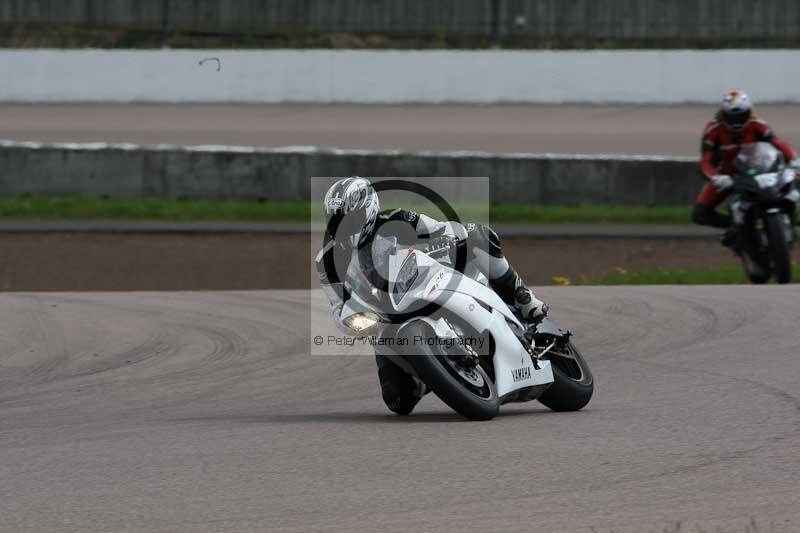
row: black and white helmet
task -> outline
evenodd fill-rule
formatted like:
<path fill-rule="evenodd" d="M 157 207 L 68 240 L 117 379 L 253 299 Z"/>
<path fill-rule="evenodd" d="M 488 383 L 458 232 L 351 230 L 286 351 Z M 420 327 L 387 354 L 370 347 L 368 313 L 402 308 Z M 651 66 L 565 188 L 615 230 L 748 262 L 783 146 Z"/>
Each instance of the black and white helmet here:
<path fill-rule="evenodd" d="M 330 187 L 324 198 L 324 207 L 328 234 L 338 242 L 349 241 L 352 246 L 357 246 L 366 240 L 371 234 L 374 229 L 380 208 L 377 194 L 368 179 L 357 177 L 351 177 L 339 180 Z"/>

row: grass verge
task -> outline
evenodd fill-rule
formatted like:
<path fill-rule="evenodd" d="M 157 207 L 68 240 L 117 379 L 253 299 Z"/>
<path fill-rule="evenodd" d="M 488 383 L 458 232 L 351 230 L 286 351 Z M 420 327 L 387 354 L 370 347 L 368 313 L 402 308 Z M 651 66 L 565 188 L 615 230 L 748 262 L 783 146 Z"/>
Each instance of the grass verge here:
<path fill-rule="evenodd" d="M 588 279 L 574 280 L 564 277 L 557 276 L 553 278 L 553 282 L 558 285 L 709 285 L 742 284 L 750 284 L 740 265 L 714 268 L 690 269 L 659 269 L 635 271 L 629 271 L 619 268 L 614 272 L 601 277 Z M 793 262 L 793 280 L 800 281 L 800 264 Z"/>
<path fill-rule="evenodd" d="M 185 221 L 241 221 L 308 222 L 313 211 L 306 202 L 264 202 L 237 200 L 212 200 L 190 199 L 58 197 L 25 196 L 0 198 L 0 219 L 111 219 Z M 498 204 L 491 207 L 491 219 L 493 223 L 517 224 L 534 223 L 547 224 L 592 223 L 645 224 L 689 224 L 689 208 L 685 206 L 663 207 L 596 205 L 568 206 L 536 206 L 509 204 Z M 485 220 L 487 212 L 477 206 L 456 206 L 455 208 L 463 220 Z M 421 206 L 410 205 L 405 207 L 428 213 L 435 218 L 439 218 L 434 210 Z M 313 209 L 315 218 L 322 214 L 317 210 Z"/>
<path fill-rule="evenodd" d="M 499 204 L 492 207 L 492 222 L 497 223 L 526 223 L 559 224 L 567 223 L 578 224 L 610 223 L 621 224 L 690 224 L 690 206 L 651 206 L 591 205 L 563 206 L 535 206 L 520 204 Z"/>

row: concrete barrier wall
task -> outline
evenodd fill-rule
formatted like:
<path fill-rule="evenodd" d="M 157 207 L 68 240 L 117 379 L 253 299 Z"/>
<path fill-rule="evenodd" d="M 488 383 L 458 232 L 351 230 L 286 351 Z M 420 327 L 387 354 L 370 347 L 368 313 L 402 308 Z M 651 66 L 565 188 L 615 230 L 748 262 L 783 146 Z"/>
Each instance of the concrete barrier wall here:
<path fill-rule="evenodd" d="M 522 36 L 568 43 L 569 38 L 596 40 L 683 39 L 702 41 L 723 37 L 739 43 L 748 40 L 797 39 L 797 28 L 800 23 L 800 4 L 795 0 L 774 0 L 755 2 L 748 0 L 526 0 L 292 0 L 247 1 L 242 0 L 0 0 L 0 23 L 41 23 L 98 26 L 121 26 L 146 30 L 202 32 L 237 34 L 267 34 L 291 32 L 324 33 L 448 34 Z"/>
<path fill-rule="evenodd" d="M 276 102 L 429 103 L 452 102 L 479 103 L 510 102 L 546 103 L 575 102 L 672 103 L 717 101 L 725 89 L 745 86 L 758 102 L 800 102 L 800 68 L 800 50 L 750 51 L 396 51 L 335 51 L 323 50 L 239 51 L 205 50 L 153 51 L 116 51 L 0 50 L 0 67 L 7 75 L 0 86 L 0 102 Z M 200 61 L 212 57 L 220 60 L 220 71 L 216 61 Z"/>
<path fill-rule="evenodd" d="M 544 205 L 586 203 L 603 204 L 668 205 L 689 204 L 702 185 L 697 163 L 689 158 L 618 156 L 576 156 L 517 154 L 500 155 L 476 152 L 428 153 L 407 153 L 392 151 L 328 150 L 308 148 L 256 149 L 244 147 L 196 147 L 89 144 L 45 144 L 4 141 L 0 143 L 0 197 L 24 194 L 186 198 L 288 200 L 303 200 L 309 196 L 309 176 L 451 177 L 456 176 L 487 176 L 491 178 L 493 201 Z"/>

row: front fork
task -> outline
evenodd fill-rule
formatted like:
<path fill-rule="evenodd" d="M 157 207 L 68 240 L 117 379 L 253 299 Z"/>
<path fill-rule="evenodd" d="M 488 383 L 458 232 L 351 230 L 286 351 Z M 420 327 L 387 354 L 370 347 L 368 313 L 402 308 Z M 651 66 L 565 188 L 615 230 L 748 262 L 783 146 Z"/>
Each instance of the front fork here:
<path fill-rule="evenodd" d="M 763 231 L 757 230 L 757 216 L 754 203 L 738 198 L 731 203 L 732 224 L 737 236 L 737 248 L 755 252 L 751 247 L 760 248 L 765 245 Z"/>
<path fill-rule="evenodd" d="M 793 243 L 796 237 L 796 232 L 795 228 L 797 220 L 796 209 L 784 209 L 776 207 L 767 209 L 759 213 L 752 202 L 737 198 L 731 204 L 730 208 L 734 227 L 738 237 L 738 248 L 753 252 L 767 246 L 766 237 L 763 229 L 757 229 L 757 222 L 760 218 L 777 214 L 787 216 L 789 220 L 789 225 L 786 239 L 789 244 Z"/>
<path fill-rule="evenodd" d="M 796 238 L 796 213 L 794 209 L 788 212 L 782 209 L 776 208 L 773 208 L 766 210 L 764 216 L 780 216 L 788 218 L 788 223 L 785 227 L 785 239 L 790 247 L 794 242 Z"/>

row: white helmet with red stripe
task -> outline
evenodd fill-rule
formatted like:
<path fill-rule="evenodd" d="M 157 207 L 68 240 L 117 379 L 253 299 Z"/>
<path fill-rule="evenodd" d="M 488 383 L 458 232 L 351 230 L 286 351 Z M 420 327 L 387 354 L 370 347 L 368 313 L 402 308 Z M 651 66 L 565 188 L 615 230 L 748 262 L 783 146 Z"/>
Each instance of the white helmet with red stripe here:
<path fill-rule="evenodd" d="M 348 242 L 353 246 L 360 244 L 366 240 L 374 229 L 380 208 L 377 194 L 368 179 L 357 177 L 351 177 L 339 180 L 330 187 L 324 198 L 324 207 L 328 234 L 338 242 Z"/>
<path fill-rule="evenodd" d="M 724 94 L 720 107 L 719 114 L 720 119 L 725 126 L 734 131 L 740 131 L 745 126 L 752 116 L 752 103 L 749 97 L 744 91 L 734 90 Z"/>

